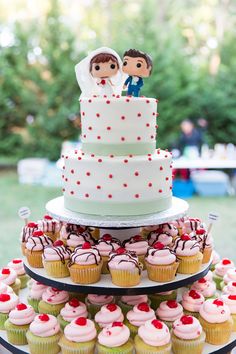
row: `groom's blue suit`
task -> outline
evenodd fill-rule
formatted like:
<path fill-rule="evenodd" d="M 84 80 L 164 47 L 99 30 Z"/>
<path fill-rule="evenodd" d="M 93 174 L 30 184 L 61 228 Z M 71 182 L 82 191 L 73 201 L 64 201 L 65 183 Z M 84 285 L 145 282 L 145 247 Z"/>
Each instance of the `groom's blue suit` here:
<path fill-rule="evenodd" d="M 128 88 L 127 93 L 127 95 L 132 95 L 136 97 L 140 96 L 139 95 L 140 90 L 143 85 L 143 80 L 140 76 L 137 82 L 134 81 L 132 76 L 129 76 L 125 82 L 125 86 L 129 87 Z"/>

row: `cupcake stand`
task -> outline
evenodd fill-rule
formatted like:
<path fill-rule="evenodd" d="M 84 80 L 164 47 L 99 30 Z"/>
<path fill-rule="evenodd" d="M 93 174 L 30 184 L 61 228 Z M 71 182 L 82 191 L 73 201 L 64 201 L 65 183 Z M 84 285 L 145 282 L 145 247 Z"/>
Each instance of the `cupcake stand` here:
<path fill-rule="evenodd" d="M 111 295 L 119 296 L 120 295 L 132 295 L 149 294 L 168 291 L 184 287 L 205 276 L 210 268 L 211 262 L 203 265 L 200 271 L 192 275 L 177 274 L 173 281 L 164 283 L 159 283 L 149 280 L 145 271 L 143 271 L 141 281 L 138 286 L 121 288 L 113 284 L 109 275 L 102 275 L 100 281 L 91 285 L 79 285 L 72 282 L 69 277 L 63 278 L 53 278 L 48 276 L 43 268 L 34 268 L 30 267 L 25 258 L 25 269 L 27 274 L 32 278 L 49 286 L 55 287 L 61 290 L 88 294 Z M 141 216 L 127 217 L 117 217 L 109 216 L 101 217 L 92 215 L 88 215 L 72 212 L 64 208 L 64 204 L 63 197 L 58 197 L 48 202 L 46 205 L 47 212 L 53 217 L 61 221 L 75 224 L 102 228 L 115 229 L 122 235 L 122 230 L 144 226 L 159 224 L 183 217 L 187 213 L 188 207 L 188 203 L 181 199 L 173 197 L 173 203 L 171 208 L 163 212 Z M 229 353 L 236 345 L 236 333 L 232 334 L 229 342 L 223 346 L 205 344 L 203 354 L 214 353 Z M 15 346 L 9 343 L 5 331 L 0 331 L 0 344 L 12 353 L 30 353 L 27 345 L 23 346 Z M 27 293 L 27 289 L 23 289 L 20 293 L 20 297 L 22 301 L 26 301 Z"/>

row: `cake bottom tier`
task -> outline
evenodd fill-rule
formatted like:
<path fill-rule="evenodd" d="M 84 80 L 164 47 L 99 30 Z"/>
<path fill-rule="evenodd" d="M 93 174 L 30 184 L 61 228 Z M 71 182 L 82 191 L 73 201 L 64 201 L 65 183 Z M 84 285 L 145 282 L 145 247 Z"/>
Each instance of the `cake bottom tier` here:
<path fill-rule="evenodd" d="M 75 151 L 65 156 L 65 164 L 63 173 L 64 185 L 63 191 L 65 207 L 70 210 L 82 213 L 98 215 L 140 215 L 153 213 L 162 211 L 171 207 L 172 197 L 172 178 L 171 153 L 159 149 L 153 154 L 138 156 L 133 155 L 123 156 L 98 156 L 85 154 L 81 151 Z"/>

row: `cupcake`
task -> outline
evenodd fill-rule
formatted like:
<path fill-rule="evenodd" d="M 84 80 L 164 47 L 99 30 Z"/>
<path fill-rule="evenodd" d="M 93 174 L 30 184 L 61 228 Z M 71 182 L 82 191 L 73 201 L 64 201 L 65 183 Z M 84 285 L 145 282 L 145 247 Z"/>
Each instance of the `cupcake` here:
<path fill-rule="evenodd" d="M 34 308 L 35 312 L 39 313 L 38 312 L 38 306 L 39 302 L 42 298 L 43 291 L 44 292 L 47 288 L 47 286 L 39 282 L 32 279 L 33 281 L 30 288 L 27 299 L 28 303 Z"/>
<path fill-rule="evenodd" d="M 124 248 L 119 248 L 114 252 L 110 253 L 108 264 L 108 268 L 109 268 L 112 279 L 112 283 L 118 286 L 122 287 L 126 287 L 138 285 L 140 283 L 141 275 L 142 267 L 143 269 L 142 263 L 140 263 L 136 254 L 131 252 L 126 251 Z"/>
<path fill-rule="evenodd" d="M 233 331 L 236 332 L 236 295 L 225 294 L 221 297 L 225 304 L 226 305 L 229 307 L 231 314 L 231 316 L 233 320 Z"/>
<path fill-rule="evenodd" d="M 201 249 L 202 254 L 203 252 L 203 258 L 202 263 L 204 264 L 209 262 L 210 261 L 213 249 L 213 239 L 210 233 L 209 235 L 207 232 L 208 231 L 203 228 L 199 228 L 194 232 L 189 235 L 193 238 L 191 239 L 195 239 L 199 242 Z"/>
<path fill-rule="evenodd" d="M 52 239 L 52 241 L 56 241 L 57 237 L 58 239 L 60 235 L 60 231 L 62 226 L 61 222 L 53 218 L 49 215 L 45 215 L 42 219 L 37 222 L 38 224 L 38 228 L 43 231 L 44 234 Z"/>
<path fill-rule="evenodd" d="M 145 263 L 146 265 L 148 278 L 153 281 L 160 282 L 167 282 L 173 280 L 175 277 L 177 269 L 179 264 L 176 259 L 176 255 L 174 253 L 171 249 L 160 242 L 156 242 L 153 246 L 148 248 L 147 253 L 145 259 Z"/>
<path fill-rule="evenodd" d="M 61 278 L 69 276 L 70 272 L 69 274 L 68 264 L 71 253 L 71 251 L 69 247 L 65 246 L 61 240 L 58 240 L 54 242 L 52 246 L 46 246 L 43 251 L 43 265 L 47 274 L 52 277 Z"/>
<path fill-rule="evenodd" d="M 223 291 L 222 289 L 223 294 L 227 294 L 236 295 L 236 282 L 229 282 L 223 289 Z"/>
<path fill-rule="evenodd" d="M 85 242 L 89 242 L 91 245 L 95 245 L 95 241 L 92 236 L 90 232 L 86 229 L 79 227 L 76 231 L 72 231 L 67 234 L 67 238 L 65 240 L 65 244 L 73 251 L 74 251 L 76 247 L 82 246 Z"/>
<path fill-rule="evenodd" d="M 165 231 L 161 228 L 157 228 L 157 229 L 150 232 L 147 237 L 148 242 L 149 246 L 153 246 L 156 242 L 160 242 L 166 246 L 171 245 L 173 241 L 173 237 L 172 236 L 169 232 Z"/>
<path fill-rule="evenodd" d="M 156 316 L 154 310 L 150 308 L 150 306 L 146 303 L 141 303 L 139 304 L 134 306 L 133 309 L 128 312 L 126 316 L 125 324 L 129 327 L 131 334 L 130 334 L 133 339 L 138 332 L 138 328 L 146 322 L 146 321 L 156 319 Z"/>
<path fill-rule="evenodd" d="M 220 262 L 221 259 L 219 254 L 213 249 L 212 254 L 212 262 L 210 267 L 211 271 L 214 271 L 215 269 L 215 265 Z"/>
<path fill-rule="evenodd" d="M 109 272 L 108 268 L 107 267 L 110 252 L 114 252 L 115 251 L 121 246 L 121 242 L 116 238 L 113 237 L 109 234 L 104 234 L 97 242 L 96 247 L 99 251 L 100 254 L 102 258 L 103 263 L 102 270 L 102 274 L 108 274 Z"/>
<path fill-rule="evenodd" d="M 38 305 L 38 309 L 39 313 L 46 313 L 50 314 L 54 316 L 58 316 L 61 310 L 65 305 L 65 304 L 69 299 L 69 295 L 67 291 L 61 290 L 51 287 L 47 287 L 45 291 L 43 292 L 42 297 Z"/>
<path fill-rule="evenodd" d="M 175 239 L 174 245 L 173 249 L 176 254 L 177 258 L 180 263 L 178 269 L 178 273 L 185 274 L 191 274 L 195 273 L 199 271 L 201 267 L 203 255 L 200 251 L 200 246 L 198 242 L 194 240 L 192 240 L 190 236 L 187 234 L 183 234 L 182 236 Z"/>
<path fill-rule="evenodd" d="M 130 339 L 130 332 L 128 327 L 121 322 L 114 322 L 111 326 L 103 329 L 98 335 L 98 339 L 96 347 L 97 351 L 97 354 L 133 354 L 134 347 L 133 343 Z"/>
<path fill-rule="evenodd" d="M 76 283 L 85 284 L 90 284 L 95 283 L 99 281 L 101 276 L 102 263 L 102 259 L 99 251 L 88 242 L 85 242 L 82 246 L 78 246 L 71 255 L 69 264 L 68 264 L 71 280 Z"/>
<path fill-rule="evenodd" d="M 0 282 L 0 294 L 3 293 L 14 293 L 13 289 L 8 285 L 1 281 Z"/>
<path fill-rule="evenodd" d="M 178 228 L 172 223 L 163 223 L 165 224 L 160 224 L 159 227 L 162 228 L 163 231 L 168 233 L 175 239 L 178 235 Z"/>
<path fill-rule="evenodd" d="M 98 324 L 99 328 L 109 327 L 114 322 L 123 322 L 124 318 L 123 314 L 122 313 L 121 308 L 114 303 L 110 303 L 101 307 L 100 311 L 95 314 L 95 318 L 94 319 L 97 324 Z"/>
<path fill-rule="evenodd" d="M 147 295 L 124 295 L 126 296 L 122 296 L 118 302 L 118 304 L 121 308 L 124 315 L 126 315 L 128 311 L 132 310 L 134 308 L 132 307 L 141 303 L 148 303 L 150 306 L 150 300 L 149 300 Z"/>
<path fill-rule="evenodd" d="M 71 322 L 65 327 L 64 334 L 61 338 L 59 342 L 59 346 L 61 347 L 62 354 L 93 354 L 94 352 L 96 341 L 97 332 L 94 324 L 91 320 L 84 317 L 79 317 Z"/>
<path fill-rule="evenodd" d="M 20 281 L 21 282 L 20 289 L 26 288 L 29 277 L 26 273 L 24 267 L 23 260 L 18 258 L 14 259 L 8 263 L 8 267 L 14 269 L 17 275 L 17 277 Z"/>
<path fill-rule="evenodd" d="M 200 354 L 202 353 L 205 341 L 206 336 L 198 319 L 192 316 L 188 316 L 184 315 L 173 323 L 172 336 L 171 334 L 172 344 L 172 349 L 174 354 L 187 354 L 191 353 Z"/>
<path fill-rule="evenodd" d="M 27 331 L 26 336 L 31 354 L 40 354 L 45 353 L 56 354 L 60 352 L 60 348 L 58 342 L 61 336 L 60 327 L 58 322 L 56 318 L 49 314 L 41 314 L 36 316 L 30 326 L 29 330 Z"/>
<path fill-rule="evenodd" d="M 215 282 L 207 280 L 206 277 L 204 277 L 194 282 L 191 287 L 191 290 L 195 290 L 203 295 L 205 299 L 214 298 L 215 298 L 216 294 L 216 286 Z"/>
<path fill-rule="evenodd" d="M 28 241 L 28 238 L 32 236 L 34 231 L 38 230 L 38 224 L 34 222 L 30 222 L 22 228 L 20 239 L 21 243 L 21 246 L 22 254 L 25 255 L 25 250 L 26 250 L 25 246 L 27 241 Z"/>
<path fill-rule="evenodd" d="M 15 308 L 19 301 L 19 300 L 18 296 L 14 293 L 0 293 L 0 330 L 4 330 L 4 324 L 7 319 L 10 311 Z"/>
<path fill-rule="evenodd" d="M 229 308 L 222 300 L 218 299 L 210 299 L 205 301 L 205 302 L 200 309 L 199 312 L 200 313 L 199 320 L 206 334 L 206 342 L 215 345 L 222 345 L 228 342 L 232 331 L 233 326 L 233 322 L 231 317 Z"/>
<path fill-rule="evenodd" d="M 228 270 L 227 270 L 226 274 L 223 276 L 223 280 L 220 285 L 221 287 L 221 289 L 229 283 L 232 282 L 236 282 L 236 268 L 232 268 Z"/>
<path fill-rule="evenodd" d="M 167 325 L 169 329 L 171 329 L 173 322 L 183 316 L 183 309 L 182 305 L 175 300 L 169 300 L 161 303 L 159 307 L 157 308 L 156 313 L 157 317 Z"/>
<path fill-rule="evenodd" d="M 0 282 L 2 282 L 11 287 L 16 294 L 18 294 L 21 286 L 21 281 L 18 279 L 17 274 L 14 269 L 6 267 L 1 269 L 0 270 Z"/>
<path fill-rule="evenodd" d="M 176 300 L 177 296 L 177 292 L 176 290 L 172 290 L 170 291 L 157 293 L 151 294 L 150 293 L 149 298 L 151 302 L 151 307 L 155 310 L 158 308 L 161 302 L 171 300 Z"/>
<path fill-rule="evenodd" d="M 9 317 L 5 323 L 5 329 L 7 333 L 7 336 L 8 340 L 11 344 L 18 345 L 25 345 L 27 344 L 26 333 L 28 331 L 30 323 L 32 322 L 36 314 L 35 313 L 34 309 L 29 305 L 23 304 L 25 303 L 19 303 L 14 309 L 10 311 L 9 316 Z"/>
<path fill-rule="evenodd" d="M 111 295 L 104 295 L 88 294 L 87 298 L 85 300 L 89 313 L 92 319 L 95 315 L 101 308 L 101 307 L 107 304 L 114 302 L 114 297 Z"/>
<path fill-rule="evenodd" d="M 191 218 L 189 217 L 185 220 L 184 220 L 182 228 L 182 233 L 185 234 L 183 233 L 191 234 L 189 233 L 194 232 L 198 229 L 201 228 L 201 220 L 198 218 Z"/>
<path fill-rule="evenodd" d="M 215 281 L 217 289 L 220 290 L 221 290 L 221 283 L 223 280 L 224 275 L 226 274 L 228 270 L 234 268 L 234 262 L 227 258 L 223 258 L 220 262 L 216 264 L 215 269 L 213 273 L 213 280 Z"/>
<path fill-rule="evenodd" d="M 135 350 L 137 354 L 148 354 L 146 353 L 153 354 L 170 354 L 171 350 L 170 333 L 168 327 L 162 322 L 156 319 L 146 321 L 143 325 L 138 328 L 138 333 L 135 337 L 134 341 L 135 345 Z"/>
<path fill-rule="evenodd" d="M 193 316 L 197 318 L 199 317 L 199 311 L 201 307 L 205 300 L 203 295 L 199 292 L 195 290 L 192 289 L 183 293 L 182 298 L 182 305 L 184 310 L 184 314 Z"/>
<path fill-rule="evenodd" d="M 123 240 L 122 246 L 129 252 L 133 252 L 138 256 L 139 262 L 143 264 L 144 267 L 144 261 L 148 246 L 148 242 L 140 235 L 136 235 L 124 241 Z M 142 268 L 145 269 L 145 267 Z"/>
<path fill-rule="evenodd" d="M 42 231 L 38 230 L 40 231 L 34 231 L 32 236 L 28 238 L 26 245 L 26 250 L 25 252 L 29 265 L 36 268 L 43 268 L 42 256 L 44 248 L 53 244 L 52 240 L 49 237 L 44 235 Z"/>
<path fill-rule="evenodd" d="M 86 226 L 79 225 L 67 223 L 64 223 L 62 227 L 60 233 L 60 239 L 66 244 L 68 236 L 72 233 L 76 234 L 80 234 L 85 232 L 86 231 L 88 235 L 89 233 L 88 239 L 84 240 L 84 242 L 88 241 L 89 242 L 92 244 L 94 244 L 95 240 L 95 238 L 97 238 L 97 234 L 99 234 L 99 231 L 97 231 L 98 229 Z M 96 237 L 94 237 L 95 234 Z"/>
<path fill-rule="evenodd" d="M 77 299 L 76 298 L 72 298 L 69 302 L 66 303 L 64 307 L 60 310 L 60 314 L 57 316 L 62 332 L 66 326 L 71 322 L 79 317 L 83 317 L 87 318 L 88 316 L 88 312 L 85 304 Z"/>

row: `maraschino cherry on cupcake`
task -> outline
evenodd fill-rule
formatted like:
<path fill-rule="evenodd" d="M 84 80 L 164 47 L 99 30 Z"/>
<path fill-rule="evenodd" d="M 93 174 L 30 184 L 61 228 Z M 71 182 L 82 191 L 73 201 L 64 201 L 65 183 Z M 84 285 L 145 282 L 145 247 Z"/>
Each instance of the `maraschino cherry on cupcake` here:
<path fill-rule="evenodd" d="M 169 301 L 164 301 L 160 303 L 159 307 L 157 308 L 156 313 L 157 317 L 166 324 L 169 329 L 171 329 L 173 322 L 179 318 L 183 315 L 183 309 L 182 305 L 175 300 L 167 300 Z"/>
<path fill-rule="evenodd" d="M 76 298 L 71 298 L 60 311 L 60 313 L 57 317 L 58 320 L 60 324 L 61 330 L 63 331 L 66 326 L 71 322 L 77 318 L 79 317 L 83 317 L 87 318 L 88 317 L 88 313 L 86 305 L 82 302 L 80 301 Z"/>
<path fill-rule="evenodd" d="M 203 295 L 205 299 L 214 298 L 216 297 L 216 285 L 214 281 L 207 280 L 207 278 L 205 277 L 203 277 L 193 283 L 191 287 L 191 290 L 195 290 Z"/>
<path fill-rule="evenodd" d="M 81 226 L 75 230 L 71 230 L 71 231 L 67 233 L 66 238 L 63 239 L 64 243 L 73 251 L 74 251 L 76 247 L 82 246 L 85 242 L 89 242 L 93 247 L 95 245 L 95 241 L 90 232 L 85 227 L 81 227 Z"/>
<path fill-rule="evenodd" d="M 120 307 L 114 303 L 110 303 L 101 307 L 100 311 L 96 313 L 94 319 L 95 321 L 98 325 L 98 329 L 108 327 L 113 324 L 112 323 L 117 321 L 122 322 L 123 322 L 124 318 L 124 316 L 122 312 Z"/>
<path fill-rule="evenodd" d="M 220 290 L 221 290 L 221 282 L 223 281 L 223 277 L 224 277 L 228 270 L 234 268 L 235 266 L 233 261 L 227 258 L 223 258 L 220 262 L 215 265 L 215 269 L 213 272 L 213 280 L 215 281 L 217 289 Z"/>
<path fill-rule="evenodd" d="M 64 245 L 63 241 L 59 240 L 57 240 L 52 244 L 54 245 L 47 246 L 44 248 L 43 253 L 43 263 L 46 273 L 50 276 L 58 278 L 61 278 L 69 276 L 69 274 L 68 265 L 71 253 L 72 253 L 69 247 Z"/>
<path fill-rule="evenodd" d="M 183 307 L 184 311 L 185 314 L 193 316 L 197 318 L 199 317 L 199 311 L 205 300 L 204 296 L 199 292 L 193 289 L 190 290 L 185 292 L 184 292 L 182 296 L 182 301 L 181 303 Z"/>
<path fill-rule="evenodd" d="M 121 247 L 121 243 L 118 239 L 113 237 L 109 234 L 105 234 L 97 241 L 96 248 L 98 249 L 100 254 L 102 258 L 103 263 L 102 270 L 102 274 L 108 274 L 109 272 L 107 265 L 108 264 L 109 256 L 109 255 L 111 252 L 115 252 L 117 249 Z"/>
<path fill-rule="evenodd" d="M 27 241 L 30 236 L 32 236 L 33 232 L 37 230 L 38 230 L 38 224 L 34 222 L 29 222 L 28 224 L 23 227 L 21 232 L 20 239 L 21 245 L 22 255 L 25 255 L 25 253 L 26 247 L 25 249 L 26 243 Z"/>
<path fill-rule="evenodd" d="M 29 277 L 26 273 L 24 268 L 24 264 L 22 259 L 18 258 L 14 258 L 8 263 L 8 267 L 9 267 L 15 270 L 16 274 L 17 274 L 17 278 L 20 280 L 21 284 L 20 288 L 22 289 L 26 287 L 29 279 Z"/>
<path fill-rule="evenodd" d="M 5 267 L 1 269 L 0 270 L 0 282 L 2 282 L 11 287 L 16 294 L 18 294 L 21 286 L 21 282 L 17 276 L 17 274 L 15 270 L 9 267 Z"/>

